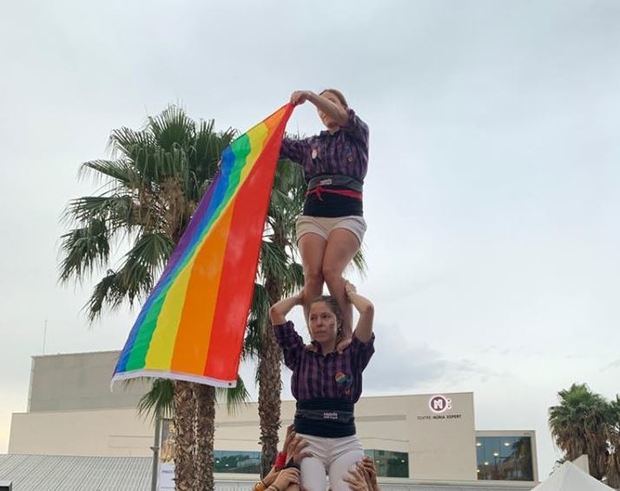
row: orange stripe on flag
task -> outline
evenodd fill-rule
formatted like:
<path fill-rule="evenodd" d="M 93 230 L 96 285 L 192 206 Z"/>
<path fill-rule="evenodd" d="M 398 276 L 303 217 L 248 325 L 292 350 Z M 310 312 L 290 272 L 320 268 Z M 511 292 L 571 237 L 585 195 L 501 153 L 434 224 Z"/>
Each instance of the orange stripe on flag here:
<path fill-rule="evenodd" d="M 229 206 L 216 223 L 200 248 L 193 267 L 180 324 L 177 335 L 171 367 L 172 372 L 183 372 L 197 374 L 202 372 L 213 333 L 213 320 L 220 286 L 227 241 L 230 231 L 230 227 L 233 214 L 233 206 Z"/>

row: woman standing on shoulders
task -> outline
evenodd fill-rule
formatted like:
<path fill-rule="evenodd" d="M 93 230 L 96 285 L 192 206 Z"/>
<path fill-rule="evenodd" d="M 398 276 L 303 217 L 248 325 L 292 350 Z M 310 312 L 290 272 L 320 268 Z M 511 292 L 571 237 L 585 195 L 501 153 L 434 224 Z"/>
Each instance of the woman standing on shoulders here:
<path fill-rule="evenodd" d="M 310 301 L 322 294 L 324 282 L 336 300 L 343 315 L 343 334 L 338 349 L 342 349 L 351 341 L 352 327 L 352 311 L 346 300 L 344 270 L 360 248 L 366 229 L 366 223 L 363 217 L 362 191 L 368 163 L 368 127 L 348 105 L 342 93 L 335 89 L 326 89 L 319 94 L 309 91 L 295 91 L 291 96 L 291 103 L 299 105 L 308 101 L 316 106 L 320 119 L 327 129 L 316 136 L 299 140 L 284 138 L 281 149 L 281 158 L 286 158 L 301 164 L 308 187 L 303 213 L 298 219 L 296 226 L 297 238 L 304 270 L 304 310 L 307 318 Z"/>

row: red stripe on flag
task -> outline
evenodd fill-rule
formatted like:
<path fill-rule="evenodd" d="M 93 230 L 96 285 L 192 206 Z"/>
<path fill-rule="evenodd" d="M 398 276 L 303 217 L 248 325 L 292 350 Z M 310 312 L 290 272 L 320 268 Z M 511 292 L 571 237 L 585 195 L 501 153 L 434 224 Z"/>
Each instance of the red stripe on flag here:
<path fill-rule="evenodd" d="M 253 292 L 257 266 L 267 210 L 274 178 L 284 127 L 292 109 L 292 106 L 283 117 L 278 127 L 270 137 L 250 174 L 235 199 L 233 216 L 226 250 L 208 354 L 203 374 L 208 377 L 220 380 L 236 381 L 243 339 Z"/>

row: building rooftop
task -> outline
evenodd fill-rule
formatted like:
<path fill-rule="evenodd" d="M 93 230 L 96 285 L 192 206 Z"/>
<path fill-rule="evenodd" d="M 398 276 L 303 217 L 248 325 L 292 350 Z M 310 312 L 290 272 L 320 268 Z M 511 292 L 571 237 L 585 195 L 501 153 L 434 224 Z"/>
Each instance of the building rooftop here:
<path fill-rule="evenodd" d="M 67 491 L 71 490 L 114 491 L 146 491 L 150 489 L 152 459 L 147 457 L 95 457 L 73 456 L 35 455 L 10 455 L 0 455 L 0 480 L 11 481 L 15 491 Z"/>
<path fill-rule="evenodd" d="M 97 457 L 42 455 L 9 454 L 0 456 L 0 481 L 11 481 L 14 491 L 150 491 L 152 458 L 146 457 Z M 407 479 L 383 478 L 380 481 L 381 490 L 387 491 L 530 491 L 534 483 L 502 482 L 457 482 L 426 482 Z M 251 475 L 243 477 L 236 475 L 226 478 L 220 473 L 216 478 L 216 490 L 237 491 L 250 490 L 257 476 Z"/>

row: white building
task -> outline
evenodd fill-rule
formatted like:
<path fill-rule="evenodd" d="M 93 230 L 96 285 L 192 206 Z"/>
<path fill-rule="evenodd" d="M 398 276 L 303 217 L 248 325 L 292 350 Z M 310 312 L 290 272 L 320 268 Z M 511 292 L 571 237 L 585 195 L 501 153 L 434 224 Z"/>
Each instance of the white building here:
<path fill-rule="evenodd" d="M 364 447 L 377 463 L 385 488 L 400 489 L 531 489 L 538 480 L 534 431 L 476 431 L 474 424 L 474 401 L 472 393 L 444 393 L 362 398 L 356 406 L 357 432 Z M 33 357 L 28 412 L 13 414 L 8 457 L 19 455 L 90 457 L 133 457 L 147 467 L 145 457 L 152 456 L 153 430 L 151 423 L 137 416 L 135 408 L 138 400 L 148 387 L 146 382 L 131 382 L 127 388 L 118 383 L 113 393 L 108 387 L 118 351 Z M 216 412 L 216 475 L 221 487 L 225 481 L 241 488 L 254 481 L 259 453 L 259 429 L 256 403 L 248 403 L 231 416 L 222 405 Z M 295 401 L 282 401 L 282 428 L 293 421 Z M 4 470 L 0 459 L 0 480 L 12 479 Z"/>

